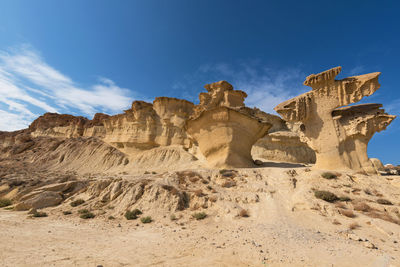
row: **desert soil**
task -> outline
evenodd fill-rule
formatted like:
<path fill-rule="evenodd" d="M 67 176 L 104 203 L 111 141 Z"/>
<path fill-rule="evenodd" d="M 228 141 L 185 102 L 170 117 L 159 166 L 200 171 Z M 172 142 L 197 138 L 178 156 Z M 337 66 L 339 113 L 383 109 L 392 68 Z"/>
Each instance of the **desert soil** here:
<path fill-rule="evenodd" d="M 237 211 L 225 202 L 230 194 L 240 190 L 238 186 L 219 190 L 222 196 L 216 203 L 220 204 L 205 210 L 208 216 L 202 220 L 195 220 L 190 215 L 194 211 L 184 210 L 176 213 L 178 220 L 171 221 L 168 214 L 151 214 L 155 221 L 146 225 L 137 220 L 126 220 L 122 215 L 111 221 L 106 215 L 87 220 L 80 219 L 76 214 L 63 215 L 62 211 L 71 206 L 65 204 L 55 207 L 44 209 L 50 216 L 42 218 L 32 218 L 25 212 L 0 209 L 0 266 L 181 266 L 400 266 L 400 228 L 398 224 L 366 216 L 359 212 L 355 218 L 349 218 L 335 212 L 336 206 L 314 198 L 308 190 L 310 185 L 316 186 L 320 183 L 331 183 L 340 188 L 340 181 L 347 183 L 343 175 L 336 181 L 326 182 L 313 172 L 304 172 L 304 168 L 297 169 L 297 187 L 293 188 L 292 179 L 285 168 L 261 168 L 257 171 L 265 177 L 267 190 L 256 190 L 261 197 L 256 203 L 240 204 L 249 210 L 250 217 L 241 217 L 236 215 Z M 365 177 L 355 180 L 358 188 L 374 181 Z M 247 186 L 254 185 L 250 169 Z M 355 229 L 349 229 L 349 225 L 356 221 L 360 227 Z M 399 181 L 400 177 L 394 177 L 389 182 Z M 386 193 L 383 186 L 380 192 Z M 385 179 L 380 176 L 373 179 Z M 240 176 L 246 171 L 239 171 Z M 332 223 L 336 220 L 341 224 Z"/>

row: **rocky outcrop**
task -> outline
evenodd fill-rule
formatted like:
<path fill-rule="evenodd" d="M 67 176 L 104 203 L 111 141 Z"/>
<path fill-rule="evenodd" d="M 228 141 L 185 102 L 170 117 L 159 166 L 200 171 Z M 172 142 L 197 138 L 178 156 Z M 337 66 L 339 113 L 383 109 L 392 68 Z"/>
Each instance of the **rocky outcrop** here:
<path fill-rule="evenodd" d="M 263 159 L 273 161 L 296 163 L 315 163 L 315 154 L 313 150 L 309 148 L 307 144 L 301 141 L 299 136 L 294 132 L 287 130 L 283 130 L 270 133 L 256 142 L 252 149 L 252 154 L 253 158 Z"/>
<path fill-rule="evenodd" d="M 303 84 L 312 87 L 311 91 L 279 104 L 275 109 L 286 120 L 292 122 L 301 122 L 300 133 L 301 140 L 316 152 L 316 168 L 325 169 L 351 169 L 368 173 L 377 173 L 367 155 L 367 144 L 374 133 L 385 129 L 396 116 L 386 114 L 379 104 L 370 104 L 339 108 L 360 101 L 363 97 L 371 95 L 379 88 L 378 78 L 379 72 L 351 77 L 340 80 L 335 80 L 336 75 L 340 73 L 342 67 L 337 67 L 318 74 L 309 75 Z"/>
<path fill-rule="evenodd" d="M 233 90 L 232 85 L 225 81 L 221 81 L 216 83 L 206 85 L 207 93 L 200 93 L 200 104 L 195 107 L 195 112 L 188 120 L 186 126 L 187 132 L 192 136 L 199 146 L 200 150 L 207 160 L 210 166 L 215 167 L 249 167 L 253 166 L 253 161 L 251 155 L 251 149 L 254 143 L 260 138 L 267 134 L 272 125 L 257 114 L 260 110 L 255 110 L 245 107 L 244 100 L 247 95 L 243 91 Z"/>
<path fill-rule="evenodd" d="M 77 117 L 70 115 L 63 115 L 52 113 L 47 113 L 35 120 L 29 128 L 30 133 L 33 137 L 44 136 L 69 138 L 76 137 L 96 137 L 128 154 L 139 150 L 148 149 L 160 146 L 177 145 L 181 145 L 185 147 L 190 147 L 191 143 L 184 129 L 184 124 L 187 119 L 193 112 L 194 104 L 188 101 L 174 98 L 159 97 L 154 100 L 153 104 L 142 101 L 136 101 L 132 103 L 132 107 L 121 114 L 110 116 L 99 113 L 94 116 L 93 121 L 82 117 Z"/>

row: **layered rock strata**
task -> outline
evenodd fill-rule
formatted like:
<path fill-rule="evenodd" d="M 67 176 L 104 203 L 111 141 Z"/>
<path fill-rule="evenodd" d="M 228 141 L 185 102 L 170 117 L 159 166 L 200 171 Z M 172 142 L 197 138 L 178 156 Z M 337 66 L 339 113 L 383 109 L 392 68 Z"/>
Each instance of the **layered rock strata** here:
<path fill-rule="evenodd" d="M 51 113 L 47 113 L 33 122 L 29 129 L 31 135 L 35 137 L 39 136 L 62 137 L 67 138 L 83 136 L 84 137 L 96 137 L 101 139 L 105 142 L 114 146 L 124 152 L 129 153 L 138 150 L 148 149 L 160 146 L 175 145 L 181 145 L 185 147 L 189 147 L 191 143 L 189 138 L 184 130 L 184 124 L 187 119 L 193 112 L 193 108 L 194 104 L 188 101 L 179 99 L 163 97 L 159 97 L 154 100 L 153 104 L 142 101 L 136 101 L 132 103 L 132 107 L 121 114 L 111 116 L 99 113 L 94 116 L 93 121 L 82 117 L 77 117 L 70 115 L 62 115 Z"/>
<path fill-rule="evenodd" d="M 230 162 L 230 166 L 252 166 L 252 158 L 249 149 L 256 141 L 266 133 L 266 125 L 270 125 L 271 136 L 265 136 L 258 141 L 252 152 L 254 157 L 258 159 L 272 161 L 284 161 L 300 163 L 310 163 L 315 156 L 313 151 L 300 141 L 298 135 L 280 117 L 265 113 L 256 108 L 250 109 L 243 104 L 246 92 L 235 90 L 227 81 L 206 85 L 208 92 L 199 94 L 200 104 L 196 106 L 188 101 L 174 98 L 158 97 L 151 103 L 140 101 L 133 102 L 131 108 L 120 114 L 112 116 L 100 113 L 95 114 L 94 118 L 90 120 L 84 117 L 52 113 L 47 113 L 37 119 L 26 129 L 14 132 L 0 132 L 0 150 L 7 155 L 13 155 L 30 149 L 37 150 L 37 144 L 45 143 L 44 138 L 49 138 L 49 144 L 57 139 L 67 141 L 65 149 L 75 150 L 77 146 L 90 144 L 97 151 L 85 156 L 97 158 L 89 161 L 98 168 L 101 161 L 99 154 L 107 158 L 102 159 L 108 162 L 106 169 L 119 165 L 120 161 L 109 160 L 108 151 L 113 148 L 124 157 L 123 163 L 125 169 L 130 169 L 130 165 L 151 167 L 151 163 L 145 163 L 145 159 L 154 154 L 160 155 L 156 162 L 161 164 L 169 162 L 174 158 L 180 163 L 187 159 L 191 162 L 197 158 L 201 162 L 205 159 L 209 160 L 211 166 L 229 166 L 221 162 Z M 61 158 L 58 165 L 72 164 L 68 169 L 82 169 L 77 162 L 67 155 L 77 158 L 76 151 L 70 151 L 56 156 Z M 185 126 L 190 117 L 193 136 L 189 135 Z M 213 142 L 208 149 L 208 138 L 212 138 Z M 80 162 L 89 168 L 89 163 Z M 201 131 L 201 136 L 195 133 Z M 206 132 L 212 135 L 207 137 Z M 48 161 L 54 163 L 52 159 Z M 77 153 L 81 155 L 86 153 Z"/>
<path fill-rule="evenodd" d="M 244 100 L 247 95 L 245 92 L 233 89 L 232 85 L 225 81 L 221 81 L 204 86 L 209 93 L 200 93 L 200 104 L 195 107 L 195 112 L 188 120 L 186 124 L 187 132 L 192 136 L 199 146 L 200 150 L 207 160 L 210 166 L 222 168 L 225 167 L 250 167 L 254 165 L 251 153 L 251 148 L 256 141 L 267 134 L 272 125 L 261 117 L 256 114 L 261 111 L 245 107 Z"/>
<path fill-rule="evenodd" d="M 379 72 L 346 78 L 341 80 L 334 80 L 340 72 L 342 67 L 337 67 L 318 74 L 312 74 L 306 78 L 304 85 L 312 87 L 311 91 L 279 104 L 275 109 L 286 120 L 290 122 L 301 122 L 300 133 L 301 140 L 316 152 L 316 168 L 325 169 L 351 169 L 368 173 L 377 173 L 367 155 L 367 144 L 374 133 L 385 129 L 396 116 L 386 114 L 379 104 L 372 104 L 338 108 L 360 101 L 363 97 L 372 95 L 380 86 L 378 82 Z"/>

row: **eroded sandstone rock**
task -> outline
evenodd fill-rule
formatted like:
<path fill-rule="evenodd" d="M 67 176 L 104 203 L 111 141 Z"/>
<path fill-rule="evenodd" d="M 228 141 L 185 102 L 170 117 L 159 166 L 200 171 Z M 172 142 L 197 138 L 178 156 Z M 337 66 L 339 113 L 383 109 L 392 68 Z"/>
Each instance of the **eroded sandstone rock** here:
<path fill-rule="evenodd" d="M 184 129 L 184 124 L 187 119 L 193 112 L 194 104 L 188 101 L 174 98 L 160 97 L 155 99 L 153 104 L 142 101 L 134 101 L 131 108 L 127 110 L 122 114 L 111 116 L 105 114 L 97 113 L 92 120 L 81 117 L 77 117 L 70 115 L 63 115 L 52 113 L 47 113 L 35 120 L 30 127 L 29 130 L 33 137 L 44 136 L 69 138 L 74 137 L 96 137 L 128 154 L 133 153 L 138 150 L 148 149 L 160 146 L 175 145 L 182 145 L 186 147 L 190 146 L 190 141 Z"/>
<path fill-rule="evenodd" d="M 254 143 L 260 138 L 266 135 L 272 124 L 267 122 L 257 115 L 260 111 L 245 107 L 244 100 L 247 95 L 244 91 L 233 90 L 232 85 L 225 81 L 221 81 L 204 86 L 209 93 L 200 93 L 200 104 L 195 107 L 194 113 L 188 120 L 186 125 L 187 131 L 195 140 L 198 144 L 202 153 L 211 167 L 250 167 L 254 164 L 251 155 L 251 149 Z"/>
<path fill-rule="evenodd" d="M 327 169 L 350 169 L 372 173 L 377 173 L 367 155 L 367 145 L 374 133 L 385 129 L 395 117 L 385 113 L 380 104 L 370 104 L 338 108 L 360 101 L 363 97 L 371 95 L 379 88 L 378 78 L 379 72 L 346 78 L 341 80 L 335 80 L 336 76 L 341 72 L 340 66 L 318 74 L 312 74 L 306 78 L 304 85 L 312 87 L 311 91 L 279 104 L 275 109 L 286 120 L 292 122 L 302 122 L 300 134 L 301 140 L 307 143 L 316 153 L 316 168 Z"/>

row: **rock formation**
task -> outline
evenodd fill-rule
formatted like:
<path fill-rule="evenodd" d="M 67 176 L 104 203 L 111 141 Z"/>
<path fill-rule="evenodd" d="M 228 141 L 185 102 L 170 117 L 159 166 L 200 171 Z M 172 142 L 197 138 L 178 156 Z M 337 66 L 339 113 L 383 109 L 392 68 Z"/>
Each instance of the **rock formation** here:
<path fill-rule="evenodd" d="M 256 113 L 262 113 L 258 110 L 245 107 L 244 100 L 247 95 L 245 92 L 233 89 L 232 85 L 225 81 L 221 81 L 204 86 L 208 92 L 199 94 L 200 104 L 195 107 L 195 112 L 189 119 L 186 125 L 187 131 L 197 142 L 202 153 L 211 167 L 249 167 L 253 166 L 253 160 L 251 156 L 251 149 L 254 143 L 260 138 L 267 134 L 272 125 Z"/>
<path fill-rule="evenodd" d="M 210 166 L 231 167 L 253 167 L 252 153 L 255 159 L 304 163 L 314 163 L 316 154 L 305 144 L 301 142 L 296 130 L 278 116 L 265 113 L 256 108 L 250 109 L 243 104 L 246 92 L 235 90 L 227 81 L 206 85 L 208 92 L 199 94 L 200 104 L 196 106 L 187 100 L 165 97 L 158 97 L 151 103 L 140 101 L 134 101 L 130 109 L 113 116 L 97 113 L 92 120 L 79 116 L 51 113 L 47 113 L 39 117 L 27 129 L 9 133 L 0 131 L 0 151 L 5 156 L 19 155 L 22 151 L 37 150 L 44 153 L 32 154 L 31 161 L 39 162 L 70 170 L 81 170 L 93 168 L 103 171 L 121 167 L 125 170 L 144 168 L 151 168 L 156 163 L 158 167 L 172 164 L 182 166 L 193 165 L 196 159 L 201 166 L 206 159 Z M 55 149 L 42 148 L 46 142 Z M 271 136 L 265 135 L 270 127 Z"/>
<path fill-rule="evenodd" d="M 190 141 L 185 131 L 183 130 L 186 119 L 192 114 L 194 104 L 188 101 L 179 99 L 163 97 L 159 97 L 154 100 L 153 104 L 142 101 L 133 101 L 131 109 L 125 110 L 123 114 L 111 116 L 99 113 L 94 116 L 93 121 L 82 117 L 77 117 L 70 115 L 62 115 L 51 113 L 47 113 L 35 120 L 29 128 L 32 136 L 41 136 L 62 137 L 66 138 L 83 136 L 84 137 L 97 137 L 126 153 L 130 153 L 139 150 L 148 149 L 160 146 L 175 145 L 190 146 Z"/>
<path fill-rule="evenodd" d="M 379 72 L 346 78 L 341 80 L 334 80 L 340 72 L 342 67 L 337 67 L 318 74 L 312 74 L 306 78 L 304 85 L 312 87 L 311 91 L 279 104 L 275 109 L 286 120 L 290 122 L 301 122 L 300 133 L 301 140 L 307 143 L 316 153 L 316 168 L 325 169 L 351 169 L 368 173 L 377 173 L 367 155 L 367 145 L 374 133 L 385 129 L 395 117 L 385 113 L 380 104 L 371 104 L 342 107 L 360 101 L 363 97 L 372 95 L 379 87 L 378 78 Z"/>

